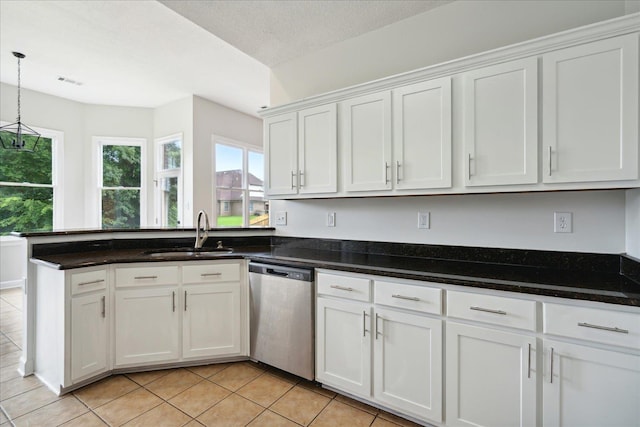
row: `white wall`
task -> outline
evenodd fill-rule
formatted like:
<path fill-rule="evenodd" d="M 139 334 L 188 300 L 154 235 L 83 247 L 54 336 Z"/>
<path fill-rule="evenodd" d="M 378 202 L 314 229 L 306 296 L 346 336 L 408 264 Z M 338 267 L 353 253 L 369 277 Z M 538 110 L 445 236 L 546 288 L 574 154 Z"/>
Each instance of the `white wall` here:
<path fill-rule="evenodd" d="M 194 204 L 193 215 L 202 209 L 211 214 L 214 210 L 212 185 L 213 179 L 213 145 L 212 136 L 216 135 L 259 147 L 262 147 L 262 120 L 209 101 L 197 96 L 193 96 L 193 111 L 194 135 L 193 142 L 195 155 L 193 161 L 194 188 L 193 195 Z"/>
<path fill-rule="evenodd" d="M 626 253 L 640 260 L 640 189 L 626 190 Z"/>
<path fill-rule="evenodd" d="M 459 0 L 379 29 L 328 47 L 274 67 L 271 74 L 271 107 L 314 95 L 439 63 L 584 25 L 620 16 L 634 11 L 634 3 L 620 0 L 533 0 L 504 1 L 488 0 Z"/>
<path fill-rule="evenodd" d="M 271 216 L 280 211 L 288 211 L 288 226 L 277 227 L 277 235 L 285 236 L 364 240 L 487 247 L 609 253 L 621 253 L 625 251 L 625 190 L 606 190 L 600 191 L 465 195 L 308 200 L 304 201 L 271 201 Z M 553 211 L 573 212 L 573 233 L 553 233 Z M 431 229 L 423 230 L 417 228 L 417 212 L 430 212 Z M 327 212 L 336 212 L 336 228 L 325 227 Z"/>

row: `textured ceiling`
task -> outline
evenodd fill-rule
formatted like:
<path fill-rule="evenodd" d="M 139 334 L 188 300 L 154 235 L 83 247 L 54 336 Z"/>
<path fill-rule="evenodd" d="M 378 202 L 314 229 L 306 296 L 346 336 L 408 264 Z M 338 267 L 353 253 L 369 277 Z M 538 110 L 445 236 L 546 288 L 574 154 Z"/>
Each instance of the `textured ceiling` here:
<path fill-rule="evenodd" d="M 271 67 L 339 42 L 373 30 L 451 2 L 453 0 L 377 0 L 373 1 L 353 0 L 287 0 L 283 1 L 245 0 L 223 1 L 179 0 L 158 0 L 163 4 L 266 65 Z"/>
<path fill-rule="evenodd" d="M 28 1 L 0 0 L 0 82 L 17 85 L 17 63 L 11 52 L 20 51 L 28 56 L 22 62 L 22 87 L 84 103 L 125 106 L 157 107 L 193 94 L 254 116 L 261 105 L 269 105 L 269 67 L 441 5 L 450 1 L 382 1 L 372 0 L 350 1 L 254 1 L 232 0 L 166 1 L 134 0 L 122 1 L 32 0 Z M 78 85 L 60 81 L 60 76 L 83 84 Z"/>

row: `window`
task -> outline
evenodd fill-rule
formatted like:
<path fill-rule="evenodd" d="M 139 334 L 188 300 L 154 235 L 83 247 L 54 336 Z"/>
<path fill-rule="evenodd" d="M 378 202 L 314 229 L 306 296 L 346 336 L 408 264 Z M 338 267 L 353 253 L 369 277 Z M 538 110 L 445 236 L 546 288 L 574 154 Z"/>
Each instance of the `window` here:
<path fill-rule="evenodd" d="M 144 196 L 144 146 L 145 140 L 125 138 L 99 138 L 98 142 L 99 152 L 99 180 L 98 184 L 100 195 L 100 224 L 103 229 L 132 228 L 137 228 L 141 226 L 145 211 Z"/>
<path fill-rule="evenodd" d="M 13 231 L 27 232 L 32 231 L 50 231 L 56 228 L 62 228 L 62 203 L 57 202 L 61 197 L 61 183 L 62 177 L 60 155 L 63 137 L 63 133 L 41 129 L 36 129 L 41 135 L 36 152 L 32 153 L 0 149 L 0 235 L 6 235 Z"/>
<path fill-rule="evenodd" d="M 156 190 L 155 197 L 155 224 L 164 227 L 176 228 L 182 224 L 182 172 L 181 168 L 182 160 L 182 134 L 167 137 L 156 140 L 156 172 L 154 181 Z"/>
<path fill-rule="evenodd" d="M 214 174 L 215 202 L 216 223 L 218 227 L 232 227 L 269 226 L 268 202 L 264 198 L 264 159 L 262 153 L 237 142 L 214 136 L 214 163 L 215 167 Z"/>

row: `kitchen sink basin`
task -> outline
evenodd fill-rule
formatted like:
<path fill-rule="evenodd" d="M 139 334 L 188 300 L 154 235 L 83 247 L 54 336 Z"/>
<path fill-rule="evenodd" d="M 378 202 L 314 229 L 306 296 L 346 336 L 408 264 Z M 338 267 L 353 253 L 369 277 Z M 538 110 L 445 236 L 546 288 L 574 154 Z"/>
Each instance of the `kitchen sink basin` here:
<path fill-rule="evenodd" d="M 156 257 L 177 256 L 192 256 L 196 257 L 201 256 L 215 256 L 220 255 L 229 254 L 233 252 L 233 248 L 223 247 L 218 248 L 204 248 L 200 249 L 190 248 L 181 248 L 159 249 L 150 250 L 145 252 L 145 254 Z"/>

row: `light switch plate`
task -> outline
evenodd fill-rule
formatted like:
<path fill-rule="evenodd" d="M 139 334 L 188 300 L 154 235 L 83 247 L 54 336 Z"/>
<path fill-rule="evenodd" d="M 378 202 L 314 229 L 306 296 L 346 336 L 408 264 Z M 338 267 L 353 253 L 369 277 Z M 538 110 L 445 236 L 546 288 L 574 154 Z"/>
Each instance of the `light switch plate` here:
<path fill-rule="evenodd" d="M 429 229 L 430 227 L 430 212 L 418 212 L 418 226 L 417 224 L 418 229 Z"/>
<path fill-rule="evenodd" d="M 275 212 L 275 225 L 278 226 L 286 226 L 287 224 L 287 212 L 285 211 Z"/>
<path fill-rule="evenodd" d="M 327 227 L 335 227 L 336 215 L 336 213 L 335 212 L 331 212 L 327 214 Z"/>

